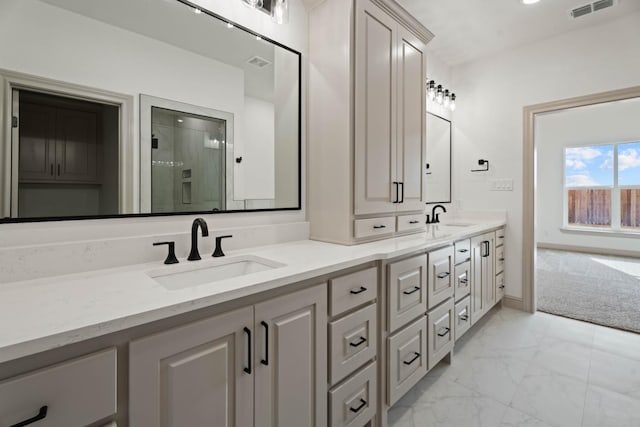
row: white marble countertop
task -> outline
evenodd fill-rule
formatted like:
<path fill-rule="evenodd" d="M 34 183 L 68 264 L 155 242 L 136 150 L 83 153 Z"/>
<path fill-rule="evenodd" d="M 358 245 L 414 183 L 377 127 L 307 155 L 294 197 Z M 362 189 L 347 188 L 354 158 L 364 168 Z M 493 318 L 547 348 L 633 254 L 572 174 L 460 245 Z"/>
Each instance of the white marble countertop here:
<path fill-rule="evenodd" d="M 227 252 L 225 259 L 210 258 L 191 263 L 183 262 L 173 266 L 164 266 L 161 260 L 151 263 L 4 284 L 0 285 L 0 363 L 137 326 L 143 324 L 269 290 L 372 261 L 388 259 L 435 247 L 505 225 L 504 221 L 474 221 L 472 226 L 448 226 L 444 224 L 430 227 L 426 232 L 352 246 L 348 246 L 305 240 Z M 277 268 L 178 290 L 168 290 L 150 277 L 149 273 L 164 269 L 200 269 L 221 262 L 250 255 L 267 259 L 285 265 Z"/>

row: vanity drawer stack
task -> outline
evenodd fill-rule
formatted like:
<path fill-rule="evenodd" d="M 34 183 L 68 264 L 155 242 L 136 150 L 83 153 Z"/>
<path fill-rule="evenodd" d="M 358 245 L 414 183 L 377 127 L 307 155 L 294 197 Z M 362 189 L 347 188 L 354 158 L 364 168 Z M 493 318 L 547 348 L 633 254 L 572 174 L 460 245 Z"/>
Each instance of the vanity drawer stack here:
<path fill-rule="evenodd" d="M 471 277 L 470 273 L 471 263 L 471 243 L 470 239 L 465 239 L 454 243 L 455 253 L 454 298 L 455 302 L 454 321 L 454 335 L 456 341 L 471 327 L 471 310 L 470 303 Z"/>
<path fill-rule="evenodd" d="M 58 427 L 92 425 L 115 414 L 117 410 L 116 387 L 116 349 L 110 349 L 72 360 L 0 382 L 0 425 L 6 426 L 34 424 Z"/>
<path fill-rule="evenodd" d="M 495 295 L 496 302 L 501 301 L 505 294 L 504 267 L 505 263 L 504 241 L 505 239 L 505 228 L 501 228 L 496 231 L 495 267 L 496 278 L 495 283 L 496 288 Z"/>
<path fill-rule="evenodd" d="M 377 370 L 375 358 L 377 351 L 377 313 L 378 271 L 377 267 L 372 267 L 329 280 L 329 314 L 330 320 L 328 325 L 329 349 L 329 403 L 330 423 L 331 427 L 363 426 L 376 416 L 377 400 Z"/>
<path fill-rule="evenodd" d="M 389 264 L 387 268 L 387 312 L 389 336 L 387 340 L 388 375 L 387 394 L 388 405 L 392 405 L 453 349 L 454 275 L 454 250 L 453 245 L 440 249 Z"/>
<path fill-rule="evenodd" d="M 424 231 L 426 228 L 424 214 L 420 213 L 421 214 L 400 215 L 396 217 L 391 216 L 387 217 L 364 219 L 358 219 L 354 221 L 354 231 L 356 239 L 367 238 L 386 235 L 391 235 L 395 233 L 415 232 Z"/>

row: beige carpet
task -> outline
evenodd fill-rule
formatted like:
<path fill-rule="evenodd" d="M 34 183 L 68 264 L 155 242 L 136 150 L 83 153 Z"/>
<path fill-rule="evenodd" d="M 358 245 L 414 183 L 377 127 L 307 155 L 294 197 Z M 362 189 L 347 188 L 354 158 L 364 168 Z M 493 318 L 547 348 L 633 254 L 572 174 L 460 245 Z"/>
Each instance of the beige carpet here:
<path fill-rule="evenodd" d="M 640 333 L 640 259 L 598 255 L 542 249 L 537 251 L 536 278 L 538 310 L 553 314 Z"/>

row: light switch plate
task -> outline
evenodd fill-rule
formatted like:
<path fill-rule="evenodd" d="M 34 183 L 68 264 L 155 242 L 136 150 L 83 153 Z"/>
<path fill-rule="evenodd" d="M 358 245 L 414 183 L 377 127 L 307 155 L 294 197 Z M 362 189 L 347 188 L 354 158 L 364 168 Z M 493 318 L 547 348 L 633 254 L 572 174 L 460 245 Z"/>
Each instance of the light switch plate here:
<path fill-rule="evenodd" d="M 493 179 L 489 180 L 490 186 L 490 191 L 513 191 L 513 179 L 509 179 L 504 178 L 500 179 Z"/>

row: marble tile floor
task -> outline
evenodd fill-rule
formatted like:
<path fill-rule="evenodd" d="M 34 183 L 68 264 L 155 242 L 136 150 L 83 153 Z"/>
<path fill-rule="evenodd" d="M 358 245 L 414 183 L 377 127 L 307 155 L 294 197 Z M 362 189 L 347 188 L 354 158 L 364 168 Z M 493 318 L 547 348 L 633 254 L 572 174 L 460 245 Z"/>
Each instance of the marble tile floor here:
<path fill-rule="evenodd" d="M 512 309 L 496 307 L 455 344 L 453 364 L 440 363 L 389 410 L 389 427 L 396 427 L 640 427 L 640 335 L 540 312 L 533 315 Z"/>

